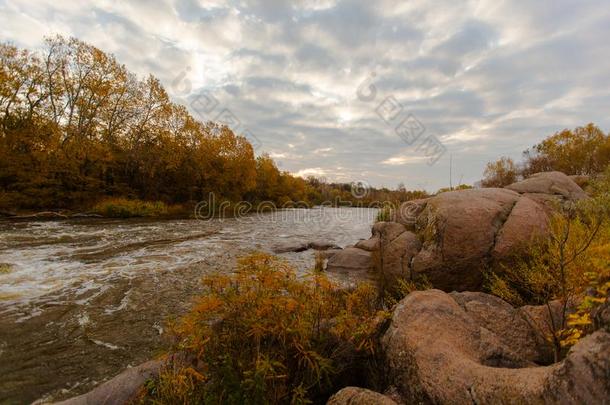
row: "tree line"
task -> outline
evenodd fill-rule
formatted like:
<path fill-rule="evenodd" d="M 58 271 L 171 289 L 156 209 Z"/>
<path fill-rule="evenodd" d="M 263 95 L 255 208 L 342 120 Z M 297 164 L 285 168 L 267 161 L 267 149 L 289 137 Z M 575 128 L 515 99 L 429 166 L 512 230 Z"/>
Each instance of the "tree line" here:
<path fill-rule="evenodd" d="M 201 122 L 195 119 L 184 106 L 173 103 L 159 80 L 152 75 L 141 79 L 129 71 L 112 56 L 77 39 L 58 36 L 46 39 L 44 49 L 39 52 L 31 52 L 6 43 L 0 43 L 0 209 L 11 210 L 50 208 L 63 209 L 86 208 L 105 198 L 116 197 L 180 204 L 203 200 L 212 192 L 220 199 L 231 201 L 271 201 L 281 205 L 295 200 L 311 204 L 337 200 L 361 204 L 367 202 L 350 192 L 350 184 L 332 184 L 314 178 L 304 179 L 279 170 L 273 160 L 267 155 L 256 157 L 247 139 L 232 132 L 230 128 L 211 122 Z M 396 191 L 371 189 L 366 193 L 367 199 L 380 197 L 390 199 L 411 198 L 405 190 Z"/>

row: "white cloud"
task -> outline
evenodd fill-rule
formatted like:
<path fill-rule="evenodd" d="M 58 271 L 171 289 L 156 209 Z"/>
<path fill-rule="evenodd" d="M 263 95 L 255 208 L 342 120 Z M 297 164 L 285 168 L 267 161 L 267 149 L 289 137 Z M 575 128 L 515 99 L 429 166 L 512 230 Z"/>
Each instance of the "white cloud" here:
<path fill-rule="evenodd" d="M 394 156 L 382 161 L 381 164 L 393 166 L 399 166 L 409 164 L 426 162 L 427 160 L 426 156 Z"/>
<path fill-rule="evenodd" d="M 325 169 L 318 167 L 314 168 L 309 168 L 300 170 L 294 174 L 297 176 L 305 178 L 309 176 L 324 177 L 326 176 L 327 172 Z"/>

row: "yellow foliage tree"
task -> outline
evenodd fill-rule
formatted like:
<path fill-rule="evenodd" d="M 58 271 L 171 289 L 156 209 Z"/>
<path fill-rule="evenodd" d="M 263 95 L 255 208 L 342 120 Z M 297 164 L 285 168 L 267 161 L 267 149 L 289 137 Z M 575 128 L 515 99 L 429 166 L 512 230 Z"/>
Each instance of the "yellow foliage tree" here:
<path fill-rule="evenodd" d="M 571 205 L 563 207 L 550 221 L 549 237 L 533 242 L 526 256 L 513 265 L 505 266 L 501 270 L 491 274 L 490 281 L 490 291 L 496 295 L 515 305 L 533 304 L 546 306 L 549 321 L 542 325 L 536 324 L 545 335 L 554 352 L 556 362 L 562 357 L 566 349 L 582 335 L 584 328 L 578 326 L 586 325 L 585 311 L 570 318 L 570 309 L 583 299 L 591 282 L 595 281 L 595 286 L 603 288 L 610 275 L 610 242 L 610 228 L 607 221 L 607 207 L 598 200 L 584 202 L 576 206 Z M 589 298 L 585 302 L 593 303 Z"/>
<path fill-rule="evenodd" d="M 503 187 L 517 181 L 518 175 L 518 170 L 513 160 L 508 157 L 503 157 L 495 162 L 487 163 L 484 173 L 484 178 L 481 182 L 482 187 Z"/>
<path fill-rule="evenodd" d="M 591 175 L 602 172 L 610 163 L 610 136 L 603 133 L 595 124 L 589 123 L 588 125 L 571 130 L 565 129 L 552 135 L 530 149 L 524 152 L 525 162 L 525 175 L 545 171 L 560 171 L 570 175 Z"/>

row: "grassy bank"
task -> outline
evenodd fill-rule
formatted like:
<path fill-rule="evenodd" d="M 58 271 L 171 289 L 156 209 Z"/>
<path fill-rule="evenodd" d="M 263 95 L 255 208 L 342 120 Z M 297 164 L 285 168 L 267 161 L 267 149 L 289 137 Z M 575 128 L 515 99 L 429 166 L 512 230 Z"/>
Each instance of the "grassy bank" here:
<path fill-rule="evenodd" d="M 171 212 L 183 208 L 179 206 L 170 206 L 160 201 L 148 201 L 134 200 L 122 198 L 114 198 L 101 201 L 93 207 L 92 212 L 101 216 L 111 218 L 120 218 L 147 217 L 156 218 L 168 216 Z"/>

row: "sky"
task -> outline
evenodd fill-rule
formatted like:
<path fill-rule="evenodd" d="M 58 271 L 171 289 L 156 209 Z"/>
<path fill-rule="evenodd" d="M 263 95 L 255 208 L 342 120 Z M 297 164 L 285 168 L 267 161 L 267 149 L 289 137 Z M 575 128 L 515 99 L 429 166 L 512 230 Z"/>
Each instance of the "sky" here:
<path fill-rule="evenodd" d="M 559 130 L 594 123 L 607 133 L 610 128 L 610 4 L 607 0 L 481 1 L 424 1 L 255 0 L 249 1 L 193 0 L 70 1 L 66 0 L 0 0 L 0 40 L 31 49 L 41 48 L 44 37 L 57 34 L 76 37 L 110 53 L 141 77 L 152 74 L 160 79 L 175 102 L 184 103 L 196 117 L 224 122 L 250 139 L 259 154 L 268 152 L 281 169 L 303 176 L 314 175 L 331 181 L 360 182 L 393 188 L 402 183 L 409 189 L 435 190 L 449 185 L 451 165 L 452 182 L 471 184 L 481 178 L 485 163 L 507 155 L 519 161 L 522 151 Z"/>

